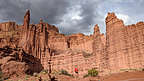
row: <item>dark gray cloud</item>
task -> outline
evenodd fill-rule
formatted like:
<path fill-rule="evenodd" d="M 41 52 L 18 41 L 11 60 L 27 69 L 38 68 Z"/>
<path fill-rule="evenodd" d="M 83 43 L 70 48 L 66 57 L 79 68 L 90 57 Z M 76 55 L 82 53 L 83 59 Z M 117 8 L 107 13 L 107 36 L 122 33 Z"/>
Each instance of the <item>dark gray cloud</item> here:
<path fill-rule="evenodd" d="M 22 22 L 23 20 L 23 16 L 25 13 L 26 9 L 30 9 L 31 11 L 31 22 L 37 23 L 41 17 L 45 19 L 47 22 L 52 23 L 57 23 L 60 19 L 60 17 L 66 13 L 66 9 L 68 5 L 68 4 L 67 0 L 0 0 L 0 16 L 1 14 L 0 18 L 4 20 L 14 20 L 18 22 Z"/>
<path fill-rule="evenodd" d="M 21 22 L 23 20 L 23 16 L 25 12 L 26 9 L 30 7 L 30 3 L 23 0 L 0 0 L 0 19 L 3 20 L 14 20 L 18 22 Z"/>
<path fill-rule="evenodd" d="M 40 17 L 41 17 L 47 22 L 51 24 L 57 24 L 61 22 L 61 18 L 65 13 L 66 15 L 67 10 L 66 12 L 67 6 L 68 8 L 70 4 L 69 4 L 68 0 L 32 0 L 31 5 L 32 3 L 31 8 L 32 18 L 31 16 L 32 20 L 32 21 L 37 22 L 39 21 Z"/>
<path fill-rule="evenodd" d="M 105 33 L 105 20 L 104 22 L 105 17 L 108 12 L 116 12 L 117 16 L 125 20 L 124 21 L 128 24 L 131 24 L 136 22 L 140 20 L 144 20 L 144 14 L 143 16 L 144 11 L 143 10 L 144 5 L 144 0 L 0 0 L 0 21 L 14 20 L 15 21 L 20 24 L 22 24 L 23 20 L 23 17 L 27 8 L 31 10 L 31 22 L 38 23 L 40 18 L 43 18 L 45 22 L 48 22 L 49 24 L 53 24 L 59 27 L 61 33 L 77 33 L 79 32 L 87 34 L 91 34 L 93 31 L 93 27 L 95 24 L 99 24 L 101 31 L 101 32 Z"/>
<path fill-rule="evenodd" d="M 93 27 L 94 25 L 99 23 L 99 21 L 100 23 L 99 18 L 101 18 L 100 14 L 98 12 L 98 4 L 99 4 L 104 0 L 98 1 L 100 0 L 91 0 L 93 1 L 86 0 L 82 0 L 76 1 L 78 0 L 72 0 L 74 1 L 73 4 L 72 8 L 68 10 L 72 10 L 67 13 L 70 14 L 71 14 L 73 15 L 68 15 L 68 17 L 65 17 L 64 16 L 62 24 L 59 24 L 62 26 L 62 30 L 61 28 L 62 32 L 67 33 L 76 33 L 80 32 L 82 33 L 89 34 L 93 32 Z M 73 17 L 76 17 L 74 20 Z M 67 27 L 63 28 L 65 26 Z M 72 13 L 75 13 L 73 14 L 72 14 Z M 65 15 L 67 16 L 67 14 Z"/>
<path fill-rule="evenodd" d="M 97 4 L 100 2 L 96 0 L 91 1 L 87 0 L 78 0 L 80 1 L 75 0 L 71 1 L 67 0 L 0 0 L 0 19 L 3 20 L 14 20 L 19 23 L 22 23 L 23 19 L 23 16 L 27 8 L 31 10 L 31 22 L 38 23 L 39 19 L 42 18 L 47 22 L 51 24 L 55 24 L 55 25 L 59 26 L 61 32 L 66 33 L 75 33 L 80 32 L 85 33 L 89 33 L 91 28 L 89 27 L 92 25 L 97 22 L 94 20 L 98 18 L 96 17 L 100 16 L 95 12 L 97 8 Z M 79 17 L 82 19 L 77 19 L 77 17 Z M 73 15 L 70 16 L 71 13 L 73 13 Z M 75 13 L 79 12 L 77 13 L 79 14 L 75 14 Z M 63 19 L 66 18 L 68 19 Z M 74 10 L 71 10 L 72 9 Z"/>

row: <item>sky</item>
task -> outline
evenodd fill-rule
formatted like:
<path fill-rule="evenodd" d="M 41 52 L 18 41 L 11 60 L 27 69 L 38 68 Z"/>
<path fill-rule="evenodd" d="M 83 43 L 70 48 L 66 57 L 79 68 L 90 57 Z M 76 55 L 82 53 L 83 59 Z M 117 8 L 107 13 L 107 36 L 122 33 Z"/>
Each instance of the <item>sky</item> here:
<path fill-rule="evenodd" d="M 58 27 L 60 32 L 65 34 L 78 33 L 83 33 L 87 35 L 89 35 L 93 33 L 93 29 L 95 24 L 98 24 L 100 28 L 101 33 L 105 33 L 106 32 L 105 21 L 105 17 L 106 17 L 108 12 L 115 12 L 116 16 L 121 19 L 123 20 L 126 25 L 130 24 L 134 24 L 138 22 L 139 21 L 144 21 L 144 0 L 0 0 L 0 22 L 13 21 L 17 22 L 17 24 L 22 24 L 23 22 L 23 17 L 27 9 L 29 9 L 31 13 L 31 23 L 35 23 L 35 24 L 39 22 L 40 18 L 43 18 L 43 21 L 56 26 Z"/>

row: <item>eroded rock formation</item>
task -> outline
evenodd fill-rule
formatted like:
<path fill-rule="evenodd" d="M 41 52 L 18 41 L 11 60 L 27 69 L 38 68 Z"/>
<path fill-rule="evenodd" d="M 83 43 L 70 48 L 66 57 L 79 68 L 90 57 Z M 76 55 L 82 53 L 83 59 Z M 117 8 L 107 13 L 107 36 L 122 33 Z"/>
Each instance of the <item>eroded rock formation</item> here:
<path fill-rule="evenodd" d="M 26 74 L 32 74 L 34 72 L 40 72 L 43 68 L 41 64 L 39 59 L 36 58 L 31 55 L 25 53 L 23 49 L 19 48 L 11 48 L 8 46 L 4 46 L 6 47 L 0 48 L 0 70 L 2 71 L 4 79 L 5 78 L 15 77 L 18 76 L 22 76 Z"/>
<path fill-rule="evenodd" d="M 144 52 L 143 48 L 144 36 L 143 31 L 144 33 L 144 22 L 140 22 L 134 25 L 130 25 L 126 26 L 124 25 L 122 20 L 118 19 L 114 13 L 108 13 L 107 17 L 106 18 L 106 34 L 101 34 L 98 25 L 95 25 L 93 35 L 87 36 L 83 34 L 79 33 L 78 34 L 66 35 L 59 33 L 59 32 L 58 28 L 45 22 L 44 23 L 42 19 L 41 18 L 39 24 L 29 24 L 30 20 L 30 13 L 29 9 L 24 17 L 24 24 L 22 25 L 18 25 L 14 22 L 10 22 L 2 23 L 0 25 L 0 48 L 7 46 L 15 48 L 20 48 L 24 50 L 26 54 L 28 54 L 40 60 L 40 62 L 42 65 L 44 69 L 49 69 L 49 60 L 50 62 L 52 67 L 52 71 L 64 69 L 73 74 L 75 74 L 74 71 L 75 66 L 78 66 L 79 72 L 81 76 L 85 75 L 86 74 L 88 69 L 95 68 L 99 70 L 100 74 L 107 74 L 110 72 L 118 72 L 121 70 L 119 69 L 128 68 L 143 68 L 144 66 Z M 35 68 L 40 69 L 40 67 L 33 67 L 31 64 L 31 67 Z M 51 61 L 50 59 L 50 53 L 52 56 Z M 32 60 L 34 58 L 30 57 L 32 58 L 27 58 Z"/>

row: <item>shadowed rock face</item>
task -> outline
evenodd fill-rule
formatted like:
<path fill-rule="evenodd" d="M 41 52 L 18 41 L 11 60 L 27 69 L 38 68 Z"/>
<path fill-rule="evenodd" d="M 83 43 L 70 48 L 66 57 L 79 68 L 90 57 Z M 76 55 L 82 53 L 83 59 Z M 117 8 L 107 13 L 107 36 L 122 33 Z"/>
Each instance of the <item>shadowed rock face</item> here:
<path fill-rule="evenodd" d="M 51 61 L 52 70 L 59 70 L 64 69 L 71 73 L 71 74 L 75 75 L 74 70 L 75 66 L 78 66 L 79 72 L 81 76 L 82 76 L 87 73 L 87 70 L 92 68 L 96 68 L 99 70 L 100 74 L 107 74 L 110 72 L 120 72 L 120 69 L 125 68 L 143 68 L 144 56 L 143 44 L 144 40 L 143 33 L 144 27 L 144 23 L 140 22 L 134 25 L 130 25 L 126 26 L 124 25 L 122 20 L 118 19 L 114 13 L 108 13 L 108 14 L 105 21 L 106 23 L 106 34 L 101 34 L 98 25 L 95 25 L 93 35 L 87 36 L 83 34 L 79 33 L 78 34 L 66 35 L 59 33 L 59 32 L 58 28 L 45 22 L 44 23 L 42 19 L 41 18 L 39 24 L 29 24 L 30 20 L 30 11 L 28 10 L 25 15 L 24 18 L 24 24 L 22 25 L 18 25 L 14 22 L 10 22 L 2 23 L 0 25 L 0 47 L 8 46 L 14 48 L 18 48 L 16 47 L 22 48 L 25 52 L 25 53 L 30 55 L 40 60 L 40 62 L 42 65 L 44 69 L 49 69 L 49 66 L 48 61 Z M 27 58 L 32 61 L 34 59 L 32 58 Z M 40 68 L 38 67 L 38 69 L 42 69 Z M 52 57 L 50 55 L 51 53 Z"/>
<path fill-rule="evenodd" d="M 40 60 L 33 56 L 25 53 L 24 50 L 23 50 L 19 48 L 11 48 L 8 46 L 4 46 L 6 47 L 0 48 L 0 68 L 3 74 L 3 77 L 6 78 L 20 76 L 22 76 L 26 74 L 31 74 L 35 72 L 40 72 L 43 68 L 40 62 Z"/>

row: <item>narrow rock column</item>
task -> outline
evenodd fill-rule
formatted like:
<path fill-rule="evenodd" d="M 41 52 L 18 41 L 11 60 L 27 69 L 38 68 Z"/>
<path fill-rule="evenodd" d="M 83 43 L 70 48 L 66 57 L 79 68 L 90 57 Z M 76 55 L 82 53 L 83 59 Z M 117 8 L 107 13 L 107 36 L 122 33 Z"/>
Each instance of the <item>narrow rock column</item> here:
<path fill-rule="evenodd" d="M 100 33 L 99 26 L 96 24 L 94 28 L 93 42 L 93 52 L 95 56 L 96 66 L 99 72 L 103 72 L 105 68 L 106 69 L 107 69 L 105 63 L 106 65 L 106 59 L 104 58 L 105 56 L 105 52 L 103 51 L 104 49 L 105 48 L 101 38 L 102 35 Z"/>
<path fill-rule="evenodd" d="M 28 42 L 30 37 L 29 33 L 30 34 L 29 28 L 30 18 L 30 11 L 28 9 L 24 17 L 23 28 L 22 33 L 22 37 L 20 42 L 19 43 L 19 47 L 21 47 L 25 50 L 24 51 L 28 52 L 28 51 L 29 47 L 28 49 L 29 42 Z"/>
<path fill-rule="evenodd" d="M 24 17 L 24 21 L 23 25 L 26 30 L 30 29 L 29 28 L 30 18 L 30 10 L 27 10 L 25 16 Z"/>

